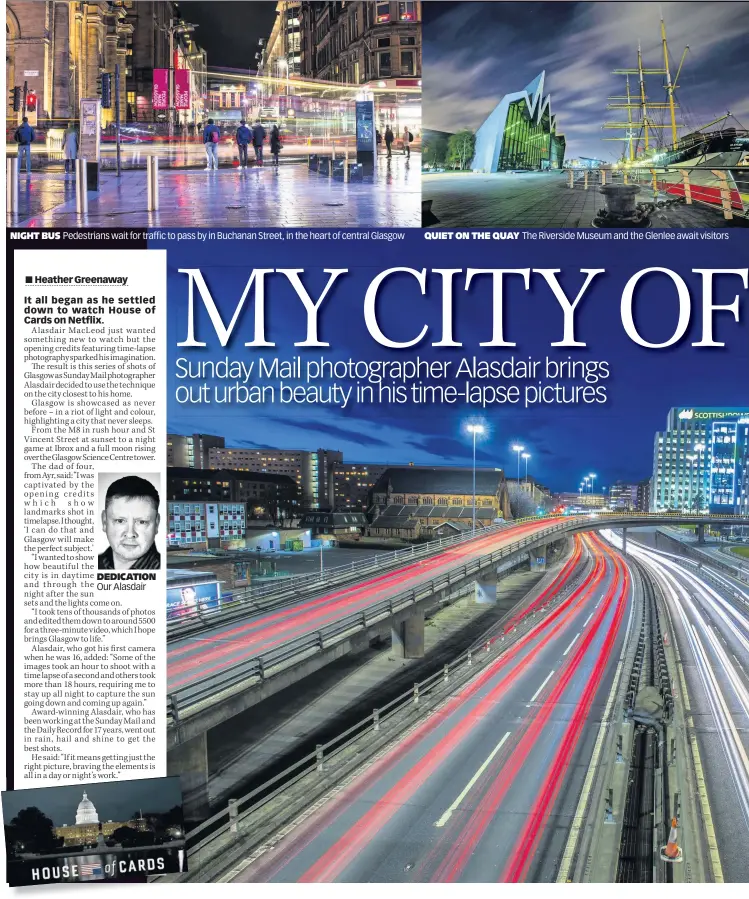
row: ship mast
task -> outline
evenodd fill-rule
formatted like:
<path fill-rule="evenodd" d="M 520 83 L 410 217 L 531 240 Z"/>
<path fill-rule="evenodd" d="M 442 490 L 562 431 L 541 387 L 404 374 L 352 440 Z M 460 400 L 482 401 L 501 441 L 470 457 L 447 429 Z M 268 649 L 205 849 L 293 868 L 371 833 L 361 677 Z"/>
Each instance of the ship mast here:
<path fill-rule="evenodd" d="M 660 25 L 664 62 L 664 66 L 666 77 L 666 89 L 668 98 L 671 122 L 672 142 L 672 146 L 675 147 L 678 141 L 676 120 L 674 98 L 674 85 L 672 84 L 669 65 L 669 59 L 666 35 L 665 24 L 663 17 L 661 15 Z"/>
<path fill-rule="evenodd" d="M 633 134 L 633 126 L 641 129 L 644 143 L 643 155 L 647 156 L 650 152 L 652 139 L 656 129 L 666 129 L 670 127 L 673 146 L 678 143 L 676 111 L 679 108 L 675 101 L 675 92 L 678 87 L 678 79 L 689 47 L 685 47 L 676 75 L 672 81 L 669 54 L 664 20 L 661 15 L 660 24 L 661 39 L 663 54 L 663 69 L 654 69 L 646 68 L 643 62 L 641 44 L 638 40 L 636 68 L 614 70 L 612 74 L 625 75 L 627 79 L 626 97 L 608 97 L 609 101 L 625 101 L 606 104 L 608 109 L 627 109 L 627 122 L 604 122 L 603 129 L 626 129 L 626 137 L 603 138 L 603 140 L 628 140 L 630 162 L 640 155 L 639 149 L 640 137 L 636 138 L 634 151 L 632 146 Z M 646 76 L 653 75 L 665 76 L 666 83 L 667 103 L 649 101 L 646 89 Z M 658 109 L 669 110 L 670 122 L 666 124 L 659 124 L 651 118 L 652 111 Z M 633 97 L 630 91 L 629 75 L 638 77 L 639 96 Z M 632 109 L 640 109 L 639 119 L 633 120 Z"/>

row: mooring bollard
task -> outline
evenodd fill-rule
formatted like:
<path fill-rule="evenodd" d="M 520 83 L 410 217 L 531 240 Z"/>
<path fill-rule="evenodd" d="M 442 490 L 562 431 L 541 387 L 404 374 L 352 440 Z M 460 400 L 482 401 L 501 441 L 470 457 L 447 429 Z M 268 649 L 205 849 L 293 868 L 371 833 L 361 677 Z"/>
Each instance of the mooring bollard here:
<path fill-rule="evenodd" d="M 238 829 L 238 807 L 236 799 L 228 799 L 228 809 L 230 825 L 230 832 L 236 833 Z"/>
<path fill-rule="evenodd" d="M 10 214 L 17 214 L 19 205 L 19 173 L 18 156 L 7 158 L 6 165 L 6 212 Z"/>
<path fill-rule="evenodd" d="M 148 211 L 157 211 L 159 207 L 158 159 L 158 157 L 153 156 L 147 156 L 147 189 Z"/>
<path fill-rule="evenodd" d="M 78 158 L 75 162 L 76 184 L 76 210 L 78 215 L 88 215 L 88 195 L 87 172 L 87 160 L 84 158 Z"/>

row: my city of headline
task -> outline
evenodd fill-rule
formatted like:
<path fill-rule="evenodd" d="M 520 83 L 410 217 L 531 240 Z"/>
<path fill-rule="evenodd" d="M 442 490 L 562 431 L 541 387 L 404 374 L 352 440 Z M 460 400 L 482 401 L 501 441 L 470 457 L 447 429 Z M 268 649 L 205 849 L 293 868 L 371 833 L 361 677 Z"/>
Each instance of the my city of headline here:
<path fill-rule="evenodd" d="M 367 330 L 375 343 L 391 349 L 404 349 L 422 344 L 430 337 L 433 347 L 460 347 L 464 345 L 454 337 L 455 315 L 465 313 L 466 306 L 455 301 L 458 291 L 467 292 L 478 281 L 490 281 L 489 297 L 492 305 L 492 326 L 490 338 L 479 345 L 486 347 L 515 347 L 517 343 L 505 337 L 505 282 L 511 278 L 521 278 L 526 292 L 540 279 L 549 289 L 541 295 L 555 299 L 562 312 L 560 339 L 549 344 L 555 347 L 583 347 L 588 344 L 576 338 L 576 315 L 588 297 L 597 293 L 599 301 L 610 302 L 612 288 L 601 276 L 606 275 L 606 268 L 577 270 L 585 278 L 573 299 L 568 296 L 557 278 L 562 269 L 418 269 L 395 267 L 380 272 L 368 283 L 363 300 L 362 311 Z M 746 303 L 749 286 L 749 268 L 719 268 L 691 269 L 692 273 L 701 277 L 694 298 L 685 279 L 677 272 L 669 268 L 651 267 L 637 270 L 622 286 L 619 301 L 622 327 L 632 342 L 649 349 L 661 349 L 677 345 L 687 333 L 694 313 L 700 321 L 700 339 L 691 344 L 696 347 L 722 347 L 726 344 L 714 338 L 714 327 L 717 314 L 730 315 L 738 324 L 740 302 Z M 200 269 L 178 269 L 186 277 L 187 299 L 186 335 L 178 347 L 207 347 L 197 297 L 202 303 L 220 345 L 226 347 L 241 317 L 252 306 L 252 338 L 243 345 L 252 348 L 271 348 L 277 346 L 266 326 L 267 288 L 272 279 L 284 278 L 291 286 L 306 312 L 305 337 L 292 344 L 297 347 L 327 347 L 331 345 L 320 337 L 320 313 L 333 302 L 334 293 L 340 296 L 349 269 L 322 269 L 328 277 L 325 287 L 315 300 L 301 281 L 306 269 L 253 269 L 229 321 L 224 321 Z M 425 297 L 430 279 L 439 279 L 441 294 L 437 325 L 426 324 L 410 340 L 396 341 L 387 336 L 378 315 L 378 293 L 385 283 L 396 274 L 413 279 L 413 289 Z M 636 293 L 648 280 L 657 279 L 659 295 L 673 315 L 673 330 L 667 339 L 659 343 L 650 342 L 641 335 L 635 322 Z M 743 294 L 734 294 L 736 277 L 742 282 Z M 402 302 L 409 302 L 409 296 L 401 280 Z M 716 295 L 719 289 L 727 294 L 723 301 Z M 351 315 L 351 302 L 348 296 L 346 314 Z"/>

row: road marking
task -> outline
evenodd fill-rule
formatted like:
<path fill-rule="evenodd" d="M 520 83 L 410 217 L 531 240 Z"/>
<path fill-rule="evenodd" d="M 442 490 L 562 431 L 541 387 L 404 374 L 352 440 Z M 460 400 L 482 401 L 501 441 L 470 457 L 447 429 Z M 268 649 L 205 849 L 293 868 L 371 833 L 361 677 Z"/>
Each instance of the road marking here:
<path fill-rule="evenodd" d="M 482 764 L 463 790 L 451 805 L 439 819 L 434 824 L 435 827 L 443 827 L 447 822 L 471 789 L 486 769 L 511 734 L 511 732 L 506 732 L 499 742 L 487 758 Z"/>
<path fill-rule="evenodd" d="M 542 691 L 555 672 L 553 669 L 550 673 L 540 686 L 529 702 L 526 707 L 530 707 L 531 704 L 535 701 Z"/>
<path fill-rule="evenodd" d="M 567 656 L 571 649 L 574 644 L 581 634 L 578 632 L 574 638 L 572 640 L 566 649 L 563 654 L 563 656 Z"/>
<path fill-rule="evenodd" d="M 583 627 L 587 626 L 593 616 L 594 613 L 592 611 L 591 613 L 588 617 L 584 623 Z"/>

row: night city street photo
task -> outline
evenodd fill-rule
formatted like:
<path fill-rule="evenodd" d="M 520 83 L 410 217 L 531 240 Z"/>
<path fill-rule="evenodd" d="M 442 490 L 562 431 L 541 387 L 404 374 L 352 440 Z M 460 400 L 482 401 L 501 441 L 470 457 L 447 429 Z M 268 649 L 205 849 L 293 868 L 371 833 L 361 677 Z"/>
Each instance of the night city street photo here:
<path fill-rule="evenodd" d="M 335 246 L 300 242 L 291 273 L 282 247 L 267 247 L 262 275 L 226 241 L 204 250 L 179 243 L 169 249 L 165 532 L 167 544 L 167 771 L 184 779 L 190 881 L 248 883 L 683 883 L 749 881 L 749 403 L 743 372 L 749 368 L 749 322 L 729 310 L 749 300 L 745 269 L 732 270 L 730 240 L 691 241 L 687 263 L 679 244 L 644 240 L 626 260 L 605 242 L 549 241 L 538 270 L 539 244 L 433 241 L 414 228 L 396 244 L 351 247 L 342 270 Z M 678 283 L 693 305 L 686 332 L 675 331 Z M 580 294 L 571 339 L 559 304 Z M 635 281 L 637 309 L 631 323 L 619 308 Z M 701 275 L 714 270 L 714 297 L 706 300 Z M 714 341 L 699 343 L 711 320 Z"/>
<path fill-rule="evenodd" d="M 6 157 L 12 163 L 6 224 L 24 227 L 406 227 L 420 224 L 421 114 L 421 2 L 360 3 L 285 2 L 133 0 L 88 3 L 9 0 L 6 7 L 7 60 Z"/>
<path fill-rule="evenodd" d="M 439 2 L 424 5 L 424 137 L 422 143 L 422 226 L 452 228 L 741 228 L 749 222 L 749 56 L 746 52 L 749 6 L 747 2 L 581 2 Z"/>

